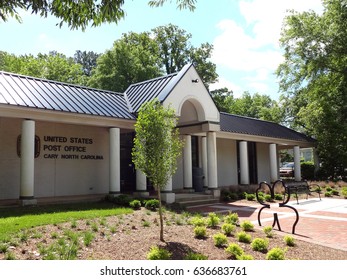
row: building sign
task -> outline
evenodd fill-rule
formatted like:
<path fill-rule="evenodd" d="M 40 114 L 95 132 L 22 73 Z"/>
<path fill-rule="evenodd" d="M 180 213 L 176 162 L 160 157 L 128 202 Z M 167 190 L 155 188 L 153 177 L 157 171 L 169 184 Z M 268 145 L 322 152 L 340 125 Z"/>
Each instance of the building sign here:
<path fill-rule="evenodd" d="M 59 136 L 43 136 L 42 146 L 41 144 L 42 150 L 43 158 L 50 159 L 62 159 L 85 160 L 104 160 L 103 155 L 90 153 L 90 149 L 93 144 L 94 146 L 94 139 L 92 138 L 71 137 Z"/>

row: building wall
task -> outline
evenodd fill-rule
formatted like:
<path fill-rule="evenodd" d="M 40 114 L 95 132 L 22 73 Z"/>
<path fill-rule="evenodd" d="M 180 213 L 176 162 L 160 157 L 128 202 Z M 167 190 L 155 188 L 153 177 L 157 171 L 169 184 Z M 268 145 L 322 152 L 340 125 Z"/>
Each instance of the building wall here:
<path fill-rule="evenodd" d="M 109 187 L 109 141 L 108 130 L 104 128 L 43 122 L 35 122 L 35 134 L 40 138 L 40 154 L 35 160 L 34 197 L 62 196 L 76 195 L 108 193 Z M 20 160 L 17 154 L 17 138 L 21 131 L 21 126 L 22 120 L 18 119 L 0 118 L 0 190 L 0 199 L 18 199 L 20 190 Z"/>
<path fill-rule="evenodd" d="M 263 143 L 257 143 L 257 158 L 258 178 L 258 182 L 260 182 L 265 181 L 270 182 L 270 166 L 269 161 L 270 163 L 269 152 L 269 144 Z"/>
<path fill-rule="evenodd" d="M 225 186 L 238 185 L 237 157 L 237 152 L 236 141 L 227 139 L 217 138 L 217 158 L 218 180 L 218 186 Z"/>
<path fill-rule="evenodd" d="M 20 183 L 20 161 L 17 155 L 16 143 L 18 135 L 21 128 L 21 122 L 16 119 L 0 118 L 0 199 L 6 199 L 19 198 L 20 191 L 19 187 Z"/>

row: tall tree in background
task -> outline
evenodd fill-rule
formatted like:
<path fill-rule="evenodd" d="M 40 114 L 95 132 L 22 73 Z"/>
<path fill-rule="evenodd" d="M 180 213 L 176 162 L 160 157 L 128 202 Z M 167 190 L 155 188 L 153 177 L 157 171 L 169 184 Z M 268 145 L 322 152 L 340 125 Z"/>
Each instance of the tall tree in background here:
<path fill-rule="evenodd" d="M 80 29 L 85 30 L 89 25 L 93 26 L 99 26 L 103 23 L 116 23 L 120 20 L 125 17 L 125 11 L 123 10 L 124 0 L 102 0 L 98 1 L 92 0 L 53 0 L 49 1 L 45 0 L 4 0 L 0 2 L 0 20 L 5 21 L 10 17 L 13 17 L 21 22 L 21 18 L 18 13 L 18 9 L 30 11 L 34 14 L 38 14 L 42 17 L 46 17 L 51 14 L 61 20 L 56 24 L 60 27 L 65 23 L 72 29 Z M 195 4 L 196 0 L 176 0 L 177 7 L 181 9 L 190 9 L 192 12 L 195 8 Z M 154 0 L 149 1 L 149 5 L 153 7 L 162 5 L 168 0 Z"/>
<path fill-rule="evenodd" d="M 86 76 L 90 77 L 92 73 L 91 73 L 94 68 L 96 67 L 97 63 L 97 58 L 101 55 L 91 51 L 83 51 L 77 50 L 74 55 L 74 61 L 77 63 L 81 64 L 82 66 L 83 71 Z"/>
<path fill-rule="evenodd" d="M 234 98 L 233 93 L 226 88 L 222 88 L 217 90 L 211 91 L 211 95 L 218 109 L 223 112 L 259 119 L 263 120 L 270 121 L 277 123 L 282 123 L 284 118 L 283 111 L 282 109 L 276 101 L 271 99 L 268 95 L 263 95 L 256 93 L 252 95 L 248 92 L 244 92 L 242 96 L 238 98 Z"/>
<path fill-rule="evenodd" d="M 52 50 L 49 54 L 43 54 L 39 53 L 37 56 L 27 55 L 16 56 L 5 52 L 0 52 L 0 70 L 26 75 L 32 76 L 40 78 L 63 82 L 82 85 L 86 85 L 86 77 L 83 72 L 82 67 L 80 64 L 74 62 L 73 58 L 69 58 L 62 54 Z"/>
<path fill-rule="evenodd" d="M 182 143 L 179 137 L 179 132 L 176 126 L 177 122 L 177 118 L 173 109 L 164 107 L 157 99 L 145 103 L 141 106 L 135 127 L 136 136 L 134 140 L 133 157 L 133 161 L 137 169 L 142 171 L 149 179 L 157 192 L 159 201 L 160 231 L 160 240 L 164 242 L 161 194 L 161 190 L 167 185 L 168 181 L 176 171 L 177 167 L 177 159 L 181 152 L 182 147 Z"/>
<path fill-rule="evenodd" d="M 168 24 L 168 25 L 155 28 L 151 30 L 158 45 L 161 64 L 167 74 L 170 74 L 181 70 L 186 63 L 194 63 L 196 69 L 205 85 L 206 86 L 217 81 L 218 76 L 216 72 L 216 65 L 209 60 L 212 54 L 213 46 L 207 42 L 198 47 L 193 47 L 190 42 L 192 35 L 184 30 L 173 24 Z"/>
<path fill-rule="evenodd" d="M 306 133 L 316 138 L 318 143 L 317 151 L 322 162 L 322 166 L 327 175 L 335 178 L 344 174 L 347 163 L 347 54 L 347 0 L 322 0 L 324 10 L 321 16 L 312 11 L 300 13 L 293 11 L 285 18 L 280 41 L 285 53 L 285 61 L 279 66 L 277 73 L 280 79 L 280 87 L 283 92 L 284 108 L 287 108 L 288 120 L 295 129 L 300 128 Z"/>
<path fill-rule="evenodd" d="M 113 48 L 107 51 L 98 58 L 96 67 L 93 71 L 88 85 L 98 88 L 119 92 L 124 92 L 129 85 L 138 82 L 146 80 L 160 76 L 162 73 L 160 69 L 160 62 L 158 54 L 158 47 L 154 40 L 151 39 L 148 32 L 139 33 L 129 32 L 128 34 L 124 34 L 120 39 L 114 42 Z"/>

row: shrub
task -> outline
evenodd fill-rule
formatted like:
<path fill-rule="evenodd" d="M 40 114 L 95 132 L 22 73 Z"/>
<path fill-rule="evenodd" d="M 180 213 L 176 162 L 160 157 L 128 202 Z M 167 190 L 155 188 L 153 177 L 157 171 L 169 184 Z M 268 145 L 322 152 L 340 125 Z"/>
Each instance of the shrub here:
<path fill-rule="evenodd" d="M 129 202 L 129 206 L 135 210 L 137 210 L 141 209 L 141 204 L 140 200 L 135 200 L 137 199 L 133 200 Z"/>
<path fill-rule="evenodd" d="M 226 249 L 224 250 L 233 258 L 238 259 L 238 257 L 242 256 L 244 253 L 243 249 L 237 244 L 235 243 L 230 243 Z"/>
<path fill-rule="evenodd" d="M 196 226 L 194 229 L 194 234 L 195 238 L 202 239 L 206 238 L 206 227 L 204 226 Z"/>
<path fill-rule="evenodd" d="M 307 162 L 301 162 L 301 171 L 302 179 L 307 180 L 313 180 L 315 176 L 315 168 L 314 163 L 310 161 L 305 161 Z"/>
<path fill-rule="evenodd" d="M 218 233 L 213 236 L 214 243 L 216 247 L 221 247 L 225 246 L 228 242 L 227 236 L 222 233 Z"/>
<path fill-rule="evenodd" d="M 245 196 L 246 200 L 250 201 L 254 201 L 256 197 L 257 196 L 253 193 L 247 194 L 249 193 L 245 193 Z"/>
<path fill-rule="evenodd" d="M 342 196 L 345 198 L 347 198 L 347 187 L 342 187 L 341 192 Z"/>
<path fill-rule="evenodd" d="M 157 208 L 159 208 L 159 200 L 155 199 L 149 199 L 151 200 L 147 200 L 145 203 L 145 208 L 152 211 L 156 211 Z"/>
<path fill-rule="evenodd" d="M 285 250 L 284 250 L 280 248 L 276 247 L 272 249 L 267 253 L 266 258 L 268 260 L 285 260 Z"/>
<path fill-rule="evenodd" d="M 129 206 L 129 202 L 133 199 L 129 196 L 124 194 L 119 194 L 121 195 L 115 196 L 110 195 L 107 197 L 107 201 L 108 200 L 115 203 L 116 204 L 122 206 Z"/>
<path fill-rule="evenodd" d="M 333 196 L 334 195 L 338 196 L 339 195 L 339 191 L 335 189 L 334 188 L 331 192 Z"/>
<path fill-rule="evenodd" d="M 242 255 L 237 257 L 237 260 L 254 260 L 253 256 L 246 254 L 242 254 Z"/>
<path fill-rule="evenodd" d="M 241 228 L 245 231 L 253 231 L 254 229 L 254 224 L 251 222 L 247 220 L 244 221 L 240 224 Z"/>
<path fill-rule="evenodd" d="M 274 199 L 277 200 L 283 200 L 283 195 L 278 193 L 277 193 L 275 194 L 274 195 Z"/>
<path fill-rule="evenodd" d="M 189 223 L 195 226 L 195 227 L 200 226 L 206 226 L 206 222 L 204 218 L 197 216 L 192 217 L 189 221 Z"/>
<path fill-rule="evenodd" d="M 172 254 L 167 250 L 163 248 L 159 248 L 158 246 L 154 246 L 152 247 L 151 247 L 150 251 L 147 255 L 147 259 L 150 260 L 168 260 L 170 259 Z"/>
<path fill-rule="evenodd" d="M 236 226 L 232 224 L 228 223 L 224 223 L 222 226 L 222 228 L 221 228 L 224 234 L 228 236 L 232 235 L 233 232 L 235 232 Z"/>
<path fill-rule="evenodd" d="M 188 253 L 185 257 L 184 260 L 208 260 L 208 257 L 204 255 L 199 253 L 189 252 Z"/>
<path fill-rule="evenodd" d="M 333 196 L 331 191 L 326 191 L 328 192 L 325 192 L 324 196 L 327 197 L 332 197 Z"/>
<path fill-rule="evenodd" d="M 267 202 L 272 202 L 273 200 L 270 194 L 266 194 L 264 197 Z"/>
<path fill-rule="evenodd" d="M 251 241 L 251 235 L 246 233 L 247 232 L 242 231 L 236 234 L 238 235 L 236 236 L 238 241 L 241 242 L 246 243 L 250 243 Z"/>
<path fill-rule="evenodd" d="M 251 246 L 254 251 L 265 252 L 267 251 L 269 243 L 269 241 L 265 239 L 260 238 L 256 238 L 252 241 Z"/>
<path fill-rule="evenodd" d="M 215 213 L 211 212 L 210 214 L 209 212 L 207 219 L 206 218 L 207 224 L 207 226 L 213 228 L 217 227 L 220 222 L 220 219 Z"/>
<path fill-rule="evenodd" d="M 239 222 L 239 218 L 237 213 L 235 213 L 229 212 L 224 218 L 224 220 L 225 222 L 230 224 L 237 225 Z"/>
<path fill-rule="evenodd" d="M 265 226 L 263 229 L 263 231 L 266 235 L 268 237 L 273 237 L 273 230 L 272 226 Z"/>
<path fill-rule="evenodd" d="M 293 237 L 289 235 L 285 235 L 283 239 L 287 246 L 289 246 L 293 247 L 295 245 L 295 241 L 294 237 Z"/>

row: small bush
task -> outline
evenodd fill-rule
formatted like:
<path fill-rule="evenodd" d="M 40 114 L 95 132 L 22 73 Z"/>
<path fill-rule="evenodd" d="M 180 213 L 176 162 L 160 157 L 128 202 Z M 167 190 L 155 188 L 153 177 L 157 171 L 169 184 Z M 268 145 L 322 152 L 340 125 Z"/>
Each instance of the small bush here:
<path fill-rule="evenodd" d="M 327 197 L 332 197 L 333 195 L 331 191 L 328 191 L 324 193 L 324 196 Z"/>
<path fill-rule="evenodd" d="M 243 221 L 240 225 L 240 227 L 245 231 L 253 231 L 254 229 L 254 224 L 251 222 L 247 220 Z"/>
<path fill-rule="evenodd" d="M 0 253 L 6 253 L 9 247 L 6 243 L 0 243 Z"/>
<path fill-rule="evenodd" d="M 267 253 L 266 258 L 268 260 L 285 260 L 285 250 L 276 247 L 272 249 Z"/>
<path fill-rule="evenodd" d="M 251 243 L 251 235 L 246 233 L 247 232 L 242 231 L 236 234 L 238 235 L 236 237 L 239 242 L 247 243 Z"/>
<path fill-rule="evenodd" d="M 246 200 L 250 201 L 254 201 L 256 197 L 257 196 L 253 193 L 248 194 L 250 193 L 248 193 L 245 193 L 245 196 Z"/>
<path fill-rule="evenodd" d="M 283 200 L 283 195 L 278 193 L 277 193 L 275 194 L 274 195 L 274 199 L 277 200 Z"/>
<path fill-rule="evenodd" d="M 147 200 L 145 203 L 145 208 L 152 211 L 156 211 L 157 208 L 159 208 L 159 200 L 155 199 L 149 199 L 151 200 Z"/>
<path fill-rule="evenodd" d="M 208 257 L 204 255 L 199 253 L 189 252 L 188 253 L 185 257 L 184 260 L 208 260 Z"/>
<path fill-rule="evenodd" d="M 132 199 L 130 196 L 123 194 L 122 194 L 115 196 L 110 195 L 107 197 L 107 201 L 108 200 L 115 203 L 116 204 L 122 206 L 129 206 L 129 204 Z"/>
<path fill-rule="evenodd" d="M 223 233 L 228 236 L 232 235 L 233 233 L 234 231 L 235 233 L 236 227 L 236 226 L 232 224 L 228 223 L 224 223 L 222 226 L 222 228 L 221 228 Z"/>
<path fill-rule="evenodd" d="M 234 224 L 232 225 L 237 225 L 239 222 L 239 218 L 237 213 L 229 212 L 224 218 L 225 223 Z"/>
<path fill-rule="evenodd" d="M 141 209 L 141 204 L 140 200 L 135 200 L 137 199 L 130 201 L 129 205 L 132 209 L 137 210 Z"/>
<path fill-rule="evenodd" d="M 332 195 L 339 196 L 339 191 L 335 189 L 334 189 L 331 191 Z"/>
<path fill-rule="evenodd" d="M 342 196 L 345 198 L 347 198 L 347 187 L 342 187 L 341 192 Z"/>
<path fill-rule="evenodd" d="M 237 260 L 254 260 L 253 256 L 246 254 L 242 254 L 242 255 L 237 257 Z"/>
<path fill-rule="evenodd" d="M 220 222 L 220 219 L 215 213 L 211 212 L 208 215 L 208 216 L 206 220 L 208 228 L 209 227 L 214 228 L 218 226 Z"/>
<path fill-rule="evenodd" d="M 264 197 L 267 202 L 272 202 L 273 200 L 270 194 L 266 194 Z"/>
<path fill-rule="evenodd" d="M 196 227 L 199 226 L 206 226 L 206 222 L 204 218 L 197 216 L 192 217 L 189 221 L 189 224 L 191 224 Z"/>
<path fill-rule="evenodd" d="M 158 246 L 154 246 L 152 247 L 151 247 L 150 251 L 147 255 L 147 259 L 150 260 L 168 260 L 170 259 L 172 254 L 167 250 L 163 248 L 159 248 Z"/>
<path fill-rule="evenodd" d="M 196 226 L 194 229 L 194 234 L 195 238 L 202 239 L 206 238 L 207 233 L 206 231 L 206 227 L 204 226 Z"/>
<path fill-rule="evenodd" d="M 256 238 L 251 242 L 251 246 L 254 251 L 265 252 L 267 251 L 269 243 L 269 241 L 265 239 L 260 238 Z"/>
<path fill-rule="evenodd" d="M 228 241 L 227 236 L 222 233 L 218 233 L 213 236 L 214 243 L 216 247 L 222 247 L 227 245 Z"/>
<path fill-rule="evenodd" d="M 263 228 L 263 232 L 267 235 L 266 236 L 270 238 L 271 237 L 273 237 L 273 230 L 272 226 L 266 226 Z"/>
<path fill-rule="evenodd" d="M 283 239 L 287 246 L 289 246 L 293 247 L 295 245 L 295 241 L 294 237 L 293 237 L 289 235 L 285 235 Z"/>
<path fill-rule="evenodd" d="M 237 259 L 238 259 L 238 257 L 242 256 L 244 253 L 243 249 L 237 244 L 235 243 L 230 243 L 226 249 L 225 250 L 232 258 Z"/>

